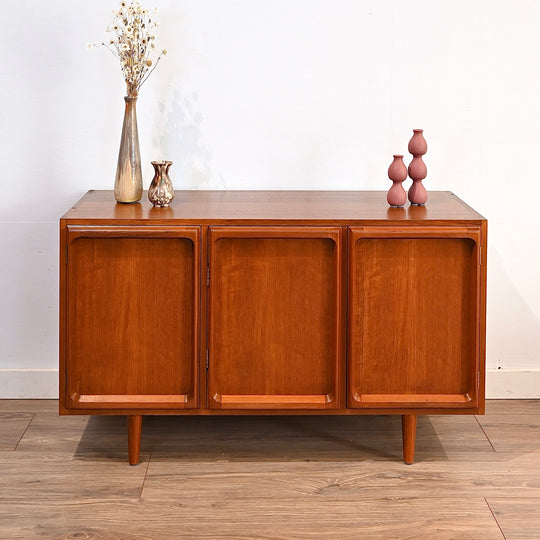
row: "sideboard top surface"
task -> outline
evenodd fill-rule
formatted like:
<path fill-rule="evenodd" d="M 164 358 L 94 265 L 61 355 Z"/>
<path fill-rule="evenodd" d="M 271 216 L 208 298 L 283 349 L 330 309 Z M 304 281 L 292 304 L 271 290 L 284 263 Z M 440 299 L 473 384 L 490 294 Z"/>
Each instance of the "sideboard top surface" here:
<path fill-rule="evenodd" d="M 140 203 L 126 204 L 115 203 L 113 191 L 90 190 L 61 218 L 67 220 L 136 222 L 143 221 L 177 221 L 181 223 L 223 223 L 243 221 L 252 223 L 307 222 L 332 223 L 375 221 L 483 221 L 483 217 L 451 192 L 429 192 L 426 206 L 413 206 L 408 203 L 402 208 L 390 208 L 386 201 L 386 192 L 378 191 L 209 191 L 196 190 L 175 191 L 175 198 L 168 208 L 156 208 L 148 201 L 146 191 Z"/>

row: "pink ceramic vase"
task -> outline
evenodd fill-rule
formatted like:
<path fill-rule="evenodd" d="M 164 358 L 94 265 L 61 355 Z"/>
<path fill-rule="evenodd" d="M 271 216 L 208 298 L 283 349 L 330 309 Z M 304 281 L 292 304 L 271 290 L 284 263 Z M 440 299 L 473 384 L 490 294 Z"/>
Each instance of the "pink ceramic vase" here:
<path fill-rule="evenodd" d="M 409 142 L 408 147 L 409 152 L 414 156 L 409 166 L 408 173 L 413 183 L 408 193 L 408 197 L 411 204 L 418 205 L 425 204 L 427 200 L 427 192 L 421 181 L 427 177 L 427 168 L 421 157 L 427 152 L 427 144 L 424 138 L 422 129 L 414 129 L 412 138 Z"/>
<path fill-rule="evenodd" d="M 396 207 L 400 207 L 404 205 L 407 199 L 407 195 L 401 183 L 407 178 L 407 168 L 403 161 L 403 155 L 393 155 L 393 161 L 388 169 L 388 176 L 391 181 L 392 179 L 393 184 L 390 188 L 387 195 L 387 201 L 390 206 Z"/>
<path fill-rule="evenodd" d="M 423 136 L 423 129 L 413 129 L 413 135 L 409 142 L 408 147 L 408 151 L 413 155 L 424 155 L 427 151 L 428 147 L 424 137 Z"/>

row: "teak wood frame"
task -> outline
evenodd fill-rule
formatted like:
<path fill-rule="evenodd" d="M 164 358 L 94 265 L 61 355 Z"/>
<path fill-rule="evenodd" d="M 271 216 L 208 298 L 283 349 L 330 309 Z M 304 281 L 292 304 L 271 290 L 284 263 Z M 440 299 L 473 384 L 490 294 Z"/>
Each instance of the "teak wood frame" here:
<path fill-rule="evenodd" d="M 179 192 L 176 208 L 156 209 L 148 205 L 115 205 L 111 192 L 90 192 L 60 221 L 60 414 L 120 414 L 128 416 L 129 464 L 138 463 L 143 415 L 152 414 L 401 414 L 405 463 L 413 463 L 417 414 L 484 414 L 486 268 L 487 221 L 450 193 L 433 193 L 429 208 L 386 209 L 383 192 Z M 299 313 L 291 313 L 284 324 L 274 304 L 242 349 L 236 346 L 248 329 L 237 324 L 228 336 L 215 325 L 227 318 L 253 313 L 248 300 L 255 290 L 263 290 L 263 306 L 277 303 L 283 291 L 296 291 L 306 260 L 313 307 L 308 323 L 321 335 L 312 347 L 312 336 L 287 332 Z M 133 343 L 127 338 L 140 321 L 174 342 L 174 348 L 158 341 L 156 356 L 148 359 L 154 344 L 133 331 Z M 137 297 L 136 311 L 124 320 L 119 337 L 108 329 L 132 297 Z M 287 255 L 291 270 L 281 261 L 276 279 L 267 279 L 267 268 L 280 249 Z M 384 316 L 378 302 L 395 314 L 394 322 L 407 324 L 392 332 L 377 322 Z M 143 281 L 161 271 L 170 290 L 156 287 L 144 293 Z M 412 302 L 407 297 L 416 278 L 429 284 Z M 313 358 L 303 358 L 295 347 L 297 338 L 312 350 Z M 255 353 L 239 374 L 234 354 L 246 355 Z M 263 335 L 265 327 L 284 339 L 284 343 L 270 343 Z M 302 309 L 304 297 L 292 295 L 288 308 Z M 155 326 L 149 317 L 158 314 L 164 305 L 166 319 Z M 169 305 L 169 294 L 185 308 L 182 313 Z M 399 264 L 402 277 L 395 280 L 389 268 Z M 116 293 L 115 287 L 127 280 L 136 282 Z M 387 282 L 397 301 L 388 305 Z M 439 317 L 444 327 L 434 325 L 432 318 Z M 286 350 L 295 363 L 281 357 Z M 432 364 L 445 375 L 431 373 Z M 320 284 L 332 282 L 329 292 Z M 439 282 L 447 288 L 439 296 Z M 134 357 L 127 358 L 125 343 Z M 268 380 L 257 377 L 259 368 Z M 319 368 L 310 374 L 313 361 Z M 421 293 L 430 296 L 422 303 Z M 375 350 L 384 351 L 378 359 Z"/>

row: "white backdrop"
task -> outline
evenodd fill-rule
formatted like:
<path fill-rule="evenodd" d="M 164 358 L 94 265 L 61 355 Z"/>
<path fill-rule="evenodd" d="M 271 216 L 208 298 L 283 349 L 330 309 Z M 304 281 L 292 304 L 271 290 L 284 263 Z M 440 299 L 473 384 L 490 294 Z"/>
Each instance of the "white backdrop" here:
<path fill-rule="evenodd" d="M 450 2 L 383 0 L 154 0 L 145 7 L 159 7 L 158 44 L 169 52 L 142 89 L 137 108 L 146 188 L 152 178 L 151 159 L 172 159 L 171 177 L 177 189 L 388 189 L 387 169 L 393 153 L 405 153 L 413 128 L 423 128 L 429 145 L 427 190 L 451 190 L 489 219 L 488 316 L 488 396 L 540 397 L 540 231 L 539 146 L 540 106 L 540 3 L 536 0 L 454 0 Z M 2 69 L 0 124 L 2 174 L 0 203 L 0 397 L 57 396 L 58 312 L 58 217 L 88 189 L 112 189 L 122 120 L 124 87 L 116 60 L 104 49 L 85 50 L 88 42 L 101 41 L 117 3 L 107 0 L 0 0 L 4 23 L 0 38 Z"/>

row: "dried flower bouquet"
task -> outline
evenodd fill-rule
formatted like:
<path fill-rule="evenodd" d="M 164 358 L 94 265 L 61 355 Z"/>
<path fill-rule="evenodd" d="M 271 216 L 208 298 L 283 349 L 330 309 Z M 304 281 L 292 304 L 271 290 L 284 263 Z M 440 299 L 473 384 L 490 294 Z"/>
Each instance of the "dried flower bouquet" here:
<path fill-rule="evenodd" d="M 103 42 L 99 45 L 106 46 L 120 62 L 122 71 L 126 84 L 128 97 L 137 97 L 140 88 L 155 68 L 162 56 L 166 54 L 167 50 L 162 50 L 155 61 L 149 57 L 155 48 L 155 37 L 154 32 L 157 27 L 157 23 L 151 19 L 149 11 L 141 6 L 139 0 L 128 3 L 122 1 L 118 10 L 113 10 L 113 20 L 107 31 L 114 35 L 107 43 Z"/>

